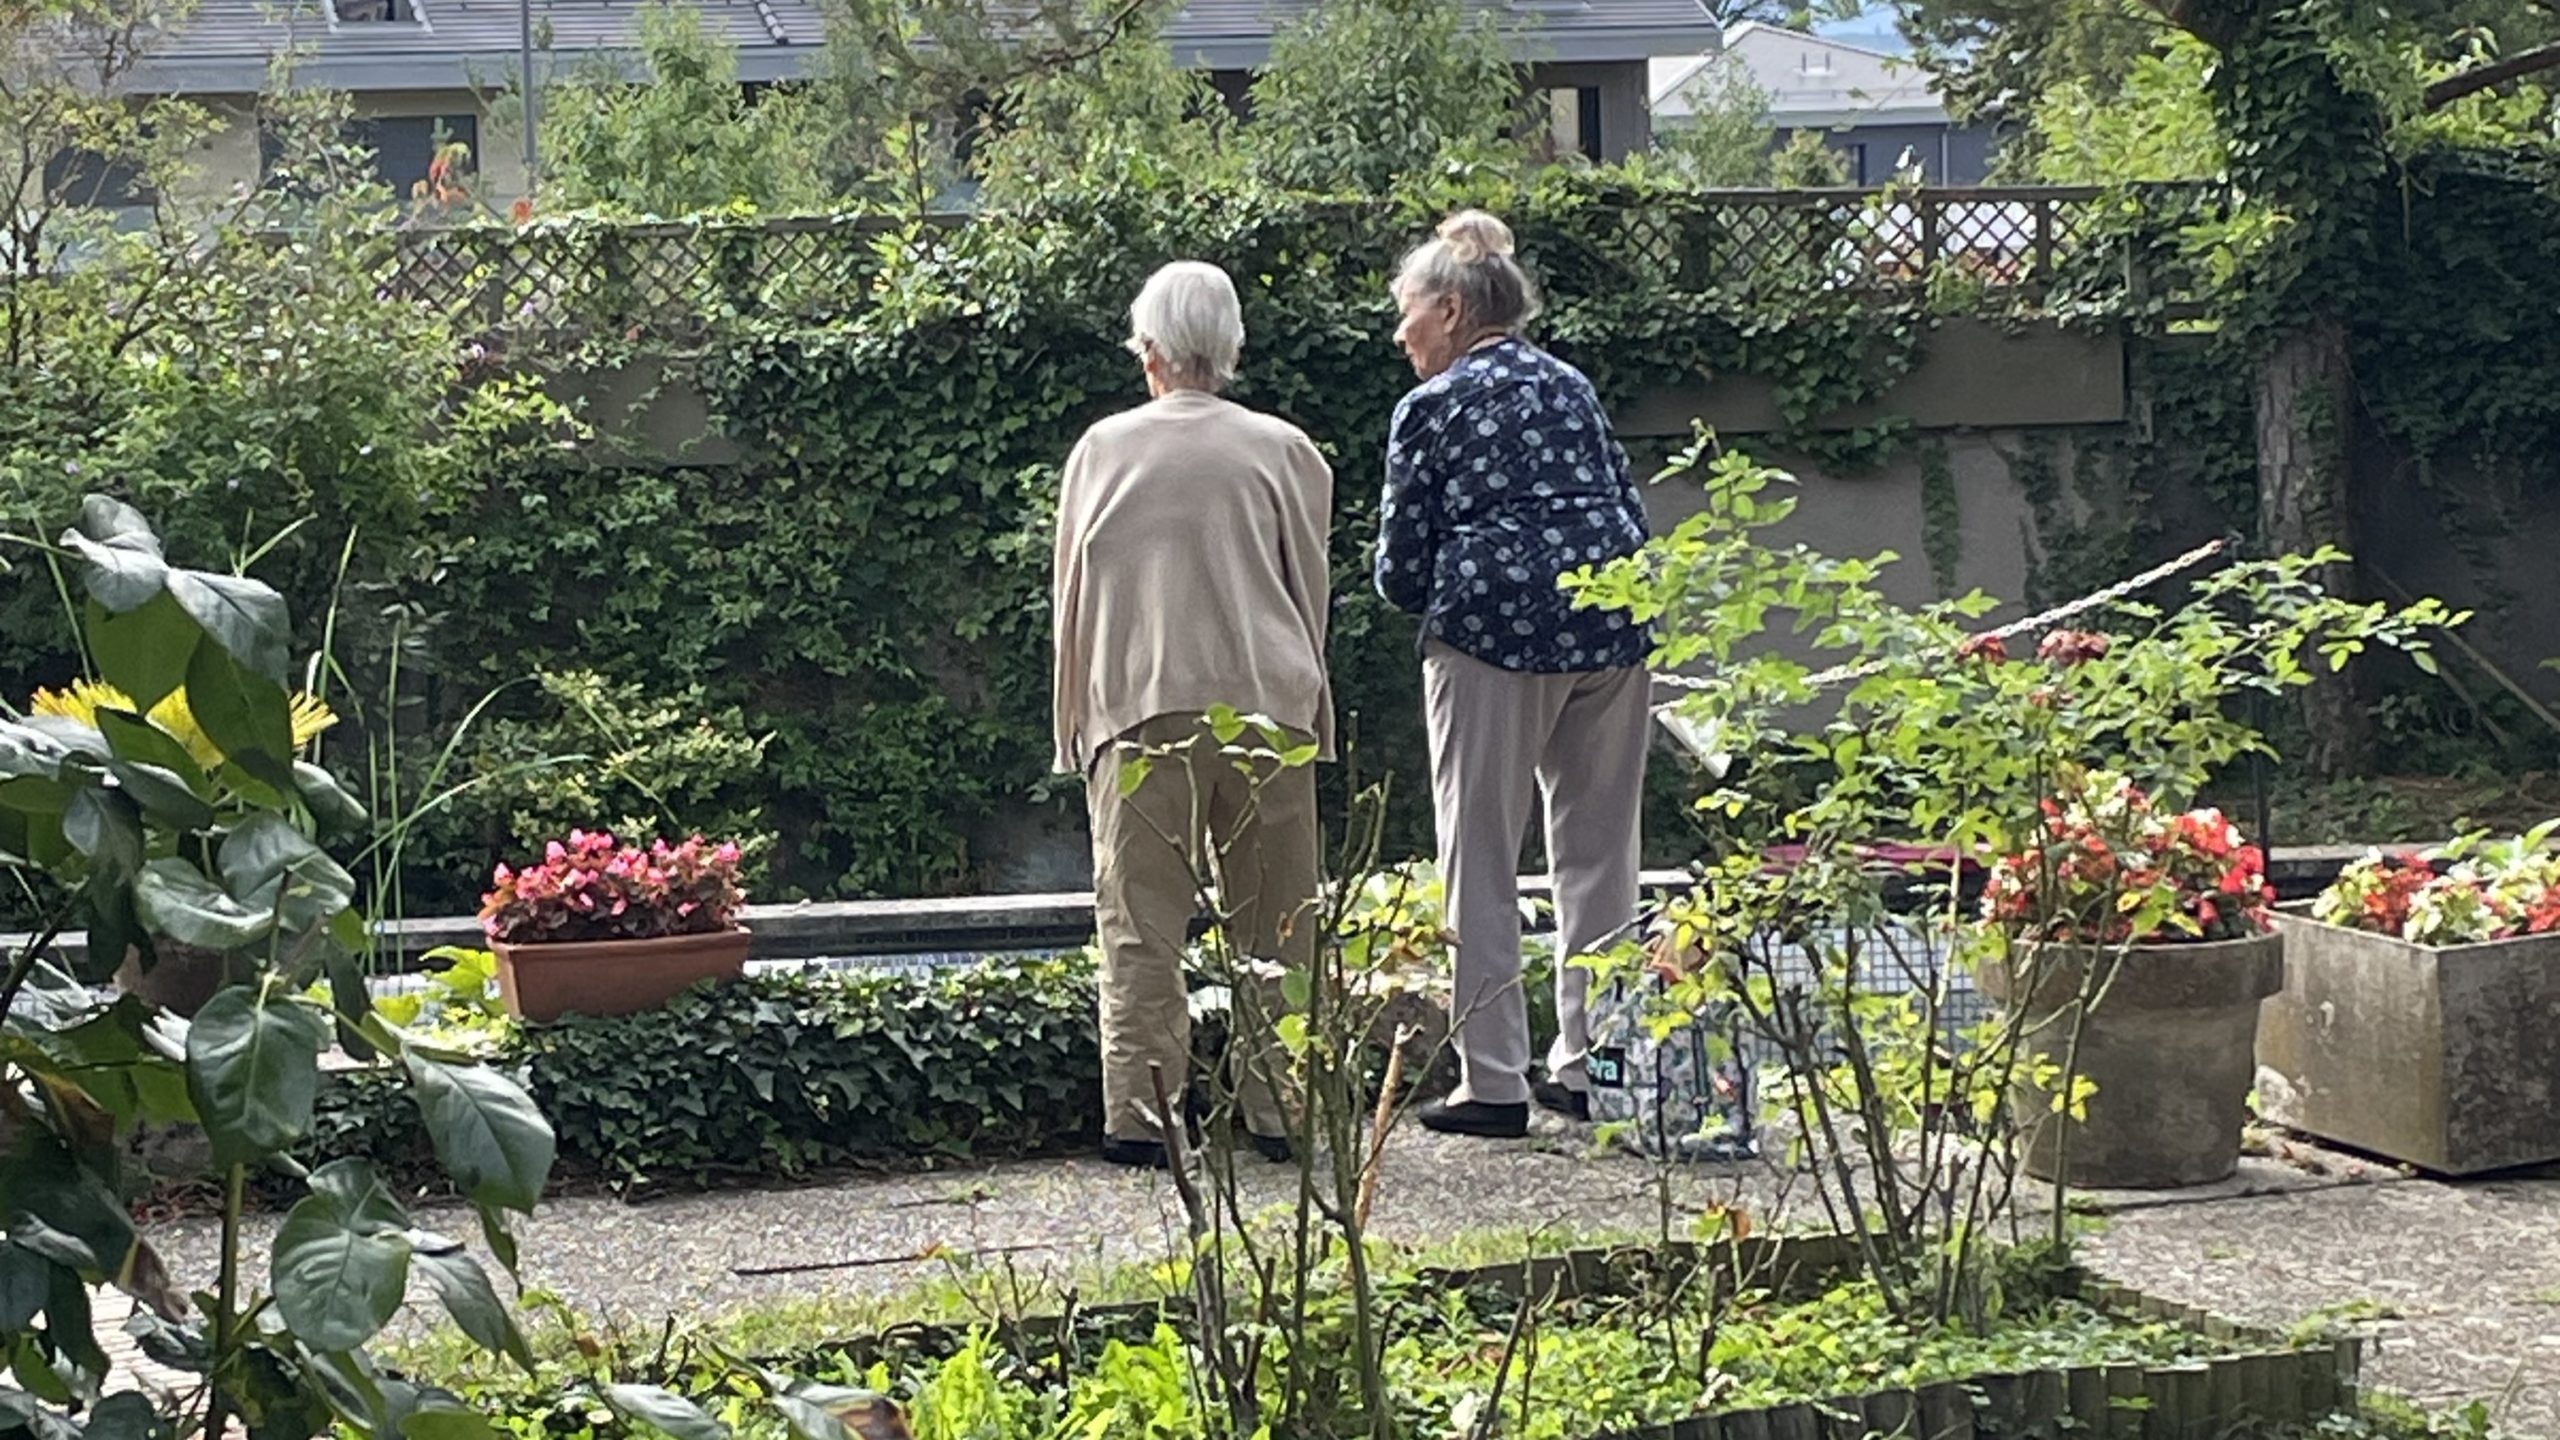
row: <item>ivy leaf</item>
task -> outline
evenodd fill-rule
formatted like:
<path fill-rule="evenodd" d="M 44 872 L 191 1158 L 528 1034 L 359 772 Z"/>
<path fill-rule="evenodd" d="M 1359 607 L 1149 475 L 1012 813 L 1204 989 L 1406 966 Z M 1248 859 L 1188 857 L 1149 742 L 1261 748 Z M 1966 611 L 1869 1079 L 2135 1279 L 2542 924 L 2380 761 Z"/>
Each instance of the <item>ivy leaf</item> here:
<path fill-rule="evenodd" d="M 410 1247 L 400 1235 L 372 1228 L 375 1217 L 351 1211 L 339 1193 L 317 1189 L 292 1208 L 274 1240 L 269 1283 L 285 1320 L 300 1341 L 319 1351 L 342 1353 L 355 1350 L 377 1335 L 399 1309 L 405 1294 Z"/>
<path fill-rule="evenodd" d="M 291 995 L 245 983 L 219 991 L 190 1024 L 185 1048 L 189 1087 L 219 1166 L 249 1163 L 283 1151 L 309 1131 L 318 1083 L 318 1054 L 328 1035 L 322 1020 Z"/>
<path fill-rule="evenodd" d="M 690 1401 L 658 1386 L 630 1384 L 607 1384 L 602 1391 L 609 1406 L 626 1417 L 656 1429 L 676 1440 L 730 1440 L 731 1430 Z"/>
<path fill-rule="evenodd" d="M 139 609 L 163 592 L 170 572 L 159 541 L 141 515 L 130 506 L 104 495 L 86 496 L 79 524 L 63 533 L 59 541 L 83 559 L 83 581 L 93 599 L 109 613 L 121 614 Z"/>
<path fill-rule="evenodd" d="M 530 1212 L 538 1202 L 556 1155 L 556 1140 L 549 1124 L 522 1088 L 486 1064 L 456 1065 L 430 1059 L 412 1050 L 405 1058 L 415 1089 L 417 1103 L 437 1157 L 459 1188 L 474 1202 Z"/>
<path fill-rule="evenodd" d="M 273 588 L 255 579 L 181 569 L 166 572 L 166 592 L 224 651 L 260 675 L 281 683 L 289 667 L 289 618 L 284 600 Z"/>

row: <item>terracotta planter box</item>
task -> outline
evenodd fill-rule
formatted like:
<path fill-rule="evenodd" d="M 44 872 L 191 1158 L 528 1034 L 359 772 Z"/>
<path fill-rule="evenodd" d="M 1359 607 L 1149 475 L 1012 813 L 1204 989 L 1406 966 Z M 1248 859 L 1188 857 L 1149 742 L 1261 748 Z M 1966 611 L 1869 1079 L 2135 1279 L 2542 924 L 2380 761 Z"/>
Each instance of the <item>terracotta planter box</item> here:
<path fill-rule="evenodd" d="M 751 943 L 750 931 L 740 928 L 727 931 L 636 940 L 526 944 L 492 942 L 501 997 L 508 1014 L 530 1021 L 551 1021 L 571 1012 L 592 1016 L 628 1015 L 656 1008 L 693 985 L 708 980 L 733 980 L 742 976 Z"/>
<path fill-rule="evenodd" d="M 2266 1117 L 2290 1128 L 2442 1174 L 2469 1174 L 2560 1159 L 2560 934 L 2437 948 L 2285 914 L 2278 919 L 2286 938 L 2283 990 L 2266 1005 L 2257 1048 L 2259 1104 Z"/>
<path fill-rule="evenodd" d="M 2163 1189 L 2213 1183 L 2237 1170 L 2253 1074 L 2261 1001 L 2282 985 L 2284 939 L 2281 933 L 2212 943 L 2132 947 L 2081 1028 L 2078 1073 L 2095 1083 L 2084 1124 L 2050 1112 L 2052 1091 L 2022 1085 L 2015 1099 L 2025 1131 L 2022 1160 L 2030 1175 L 2056 1181 L 2067 1160 L 2067 1184 L 2106 1189 Z M 2015 967 L 1985 966 L 1978 976 L 1979 987 L 1997 1003 L 2025 1010 L 2035 1030 L 2021 1045 L 2059 1067 L 2065 1058 L 2088 967 L 2114 963 L 2117 951 L 2097 947 L 2047 946 L 2035 949 Z"/>

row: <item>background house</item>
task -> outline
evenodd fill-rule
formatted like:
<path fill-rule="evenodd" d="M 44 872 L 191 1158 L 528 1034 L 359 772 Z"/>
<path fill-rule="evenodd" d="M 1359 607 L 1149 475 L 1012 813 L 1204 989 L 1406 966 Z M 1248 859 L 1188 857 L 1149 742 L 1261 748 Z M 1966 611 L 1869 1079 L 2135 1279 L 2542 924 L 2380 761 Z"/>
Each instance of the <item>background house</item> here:
<path fill-rule="evenodd" d="M 1738 67 L 1768 100 L 1767 119 L 1782 137 L 1795 129 L 1816 131 L 1844 160 L 1852 183 L 1871 186 L 1887 181 L 1906 151 L 1931 184 L 1978 185 L 1988 172 L 1997 136 L 1987 127 L 1955 124 L 1932 89 L 1927 74 L 1909 60 L 1838 39 L 1753 22 L 1726 31 L 1722 52 L 1651 62 L 1651 107 L 1654 124 L 1667 130 L 1691 122 L 1693 96 L 1724 67 Z"/>
<path fill-rule="evenodd" d="M 520 75 L 526 15 L 518 0 L 201 0 L 132 74 L 136 90 L 194 96 L 239 117 L 202 163 L 210 184 L 252 183 L 263 168 L 253 104 L 275 56 L 294 53 L 298 79 L 351 94 L 385 181 L 402 192 L 422 177 L 438 144 L 455 140 L 472 146 L 482 197 L 501 206 L 526 191 L 521 134 L 502 132 L 489 103 Z M 1716 42 L 1717 28 L 1698 0 L 1467 0 L 1499 18 L 1548 116 L 1557 149 L 1610 160 L 1650 144 L 1647 96 L 1653 59 L 1694 54 Z M 1211 71 L 1221 91 L 1239 100 L 1253 70 L 1268 58 L 1273 33 L 1310 8 L 1315 0 L 1195 0 L 1167 26 L 1167 37 L 1182 64 Z M 758 85 L 804 78 L 821 50 L 825 22 L 812 0 L 682 0 L 700 13 L 707 31 L 736 45 L 742 83 Z M 544 43 L 532 62 L 538 78 L 564 71 L 595 55 L 629 54 L 636 48 L 637 0 L 529 0 L 531 24 Z"/>

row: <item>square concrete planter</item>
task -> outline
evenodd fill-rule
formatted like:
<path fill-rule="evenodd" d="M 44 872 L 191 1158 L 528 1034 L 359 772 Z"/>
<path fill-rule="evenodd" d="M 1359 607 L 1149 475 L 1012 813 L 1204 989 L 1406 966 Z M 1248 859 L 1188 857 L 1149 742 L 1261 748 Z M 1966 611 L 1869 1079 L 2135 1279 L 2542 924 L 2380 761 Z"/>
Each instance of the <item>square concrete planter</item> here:
<path fill-rule="evenodd" d="M 2560 935 L 2436 948 L 2284 914 L 2284 988 L 2266 1002 L 2258 1035 L 2258 1100 L 2265 1117 L 2293 1129 L 2442 1174 L 2463 1175 L 2560 1159 Z"/>

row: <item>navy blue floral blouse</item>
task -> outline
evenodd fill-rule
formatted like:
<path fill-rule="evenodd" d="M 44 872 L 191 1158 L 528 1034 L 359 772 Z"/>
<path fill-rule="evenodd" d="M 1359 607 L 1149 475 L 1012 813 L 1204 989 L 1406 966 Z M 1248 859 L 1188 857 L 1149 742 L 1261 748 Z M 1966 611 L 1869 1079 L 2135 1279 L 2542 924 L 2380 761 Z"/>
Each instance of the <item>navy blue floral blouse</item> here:
<path fill-rule="evenodd" d="M 1512 671 L 1559 673 L 1630 667 L 1645 663 L 1652 639 L 1622 611 L 1574 610 L 1557 582 L 1575 568 L 1633 554 L 1648 537 L 1641 497 L 1591 384 L 1579 371 L 1523 340 L 1508 339 L 1471 352 L 1403 397 L 1392 421 L 1374 581 L 1384 599 L 1423 618 L 1423 633 L 1487 663 Z"/>

